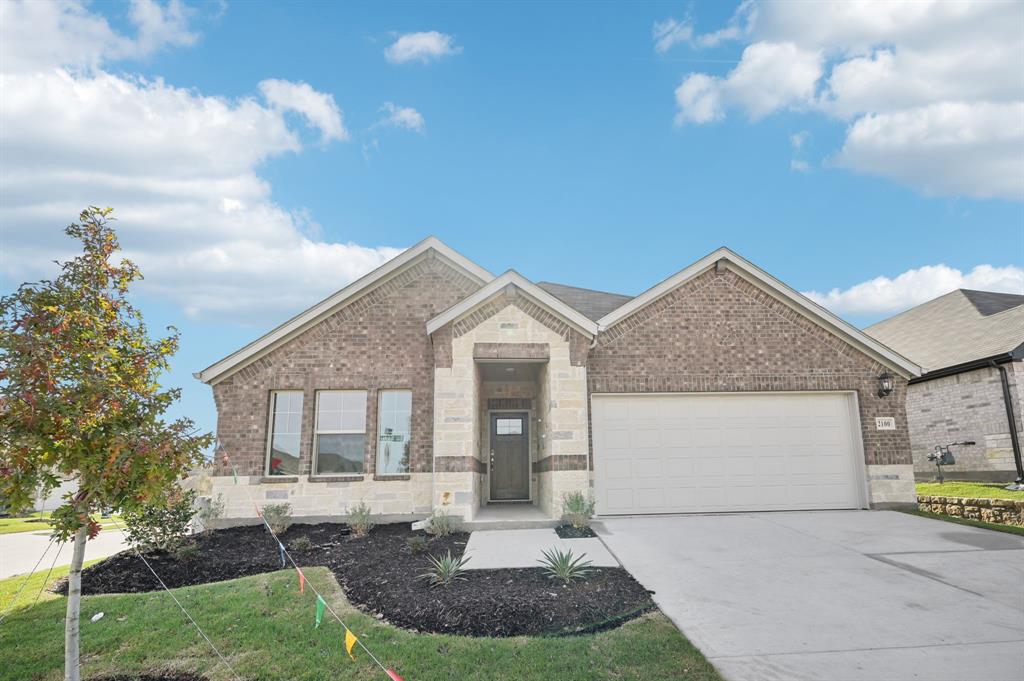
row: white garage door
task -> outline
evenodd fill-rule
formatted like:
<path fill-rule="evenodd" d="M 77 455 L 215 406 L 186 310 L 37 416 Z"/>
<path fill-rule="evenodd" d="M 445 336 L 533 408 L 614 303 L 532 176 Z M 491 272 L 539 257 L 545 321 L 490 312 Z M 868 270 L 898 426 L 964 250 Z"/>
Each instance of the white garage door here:
<path fill-rule="evenodd" d="M 626 514 L 856 508 L 862 506 L 863 460 L 859 445 L 859 425 L 851 393 L 740 393 L 724 394 L 592 395 L 592 426 L 598 514 Z"/>

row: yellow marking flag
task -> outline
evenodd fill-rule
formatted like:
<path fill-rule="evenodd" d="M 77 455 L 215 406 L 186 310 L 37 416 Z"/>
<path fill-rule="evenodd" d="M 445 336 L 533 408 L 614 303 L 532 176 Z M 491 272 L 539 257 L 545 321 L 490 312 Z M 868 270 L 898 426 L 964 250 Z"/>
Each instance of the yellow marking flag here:
<path fill-rule="evenodd" d="M 349 655 L 354 662 L 355 658 L 352 652 L 354 647 L 358 640 L 352 632 L 346 628 L 345 637 L 345 646 L 347 651 Z"/>

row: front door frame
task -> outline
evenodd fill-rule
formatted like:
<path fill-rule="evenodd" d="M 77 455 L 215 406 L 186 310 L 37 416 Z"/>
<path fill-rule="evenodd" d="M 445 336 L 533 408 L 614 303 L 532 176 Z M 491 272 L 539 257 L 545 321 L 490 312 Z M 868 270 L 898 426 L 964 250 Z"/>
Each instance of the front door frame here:
<path fill-rule="evenodd" d="M 534 450 L 534 435 L 533 431 L 534 421 L 534 409 L 486 409 L 487 419 L 487 437 L 483 459 L 487 464 L 487 483 L 486 487 L 487 499 L 486 503 L 491 504 L 518 503 L 533 502 L 533 472 Z M 525 414 L 527 431 L 528 497 L 521 499 L 491 499 L 492 484 L 490 460 L 491 443 L 494 435 L 492 431 L 493 423 L 493 416 L 502 414 L 515 415 Z"/>

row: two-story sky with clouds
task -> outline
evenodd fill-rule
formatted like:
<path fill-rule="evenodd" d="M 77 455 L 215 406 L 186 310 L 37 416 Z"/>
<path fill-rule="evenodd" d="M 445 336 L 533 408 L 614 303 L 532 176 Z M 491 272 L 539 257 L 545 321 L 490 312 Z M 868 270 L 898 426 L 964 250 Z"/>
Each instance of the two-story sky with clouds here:
<path fill-rule="evenodd" d="M 854 324 L 864 325 L 959 287 L 1024 293 L 1024 4 L 1017 2 L 629 2 L 334 3 L 206 2 L 3 2 L 0 15 L 0 292 L 54 272 L 52 261 L 72 256 L 76 247 L 61 231 L 87 205 L 114 206 L 123 249 L 146 274 L 135 295 L 154 333 L 171 324 L 182 330 L 182 347 L 167 383 L 184 389 L 179 411 L 212 430 L 215 416 L 210 390 L 192 375 L 431 234 L 496 274 L 513 267 L 529 278 L 635 295 L 720 246 L 726 245 Z"/>

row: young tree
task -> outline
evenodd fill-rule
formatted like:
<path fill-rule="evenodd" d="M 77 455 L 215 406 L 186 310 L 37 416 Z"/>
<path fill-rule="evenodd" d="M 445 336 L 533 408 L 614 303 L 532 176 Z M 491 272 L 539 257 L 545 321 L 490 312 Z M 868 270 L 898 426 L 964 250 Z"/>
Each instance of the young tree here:
<path fill-rule="evenodd" d="M 65 232 L 82 243 L 82 254 L 61 265 L 56 279 L 21 285 L 13 294 L 0 298 L 0 496 L 13 511 L 28 509 L 37 491 L 54 489 L 62 477 L 73 477 L 79 486 L 53 514 L 55 537 L 63 542 L 73 537 L 73 557 L 70 571 L 65 629 L 65 680 L 79 680 L 79 620 L 82 563 L 86 541 L 101 530 L 91 515 L 106 509 L 128 513 L 152 506 L 165 507 L 177 484 L 202 458 L 213 437 L 197 433 L 191 419 L 163 420 L 166 409 L 179 398 L 180 389 L 163 390 L 159 381 L 178 345 L 178 331 L 170 327 L 168 337 L 151 341 L 140 313 L 128 300 L 129 285 L 142 277 L 136 265 L 118 257 L 119 244 L 109 222 L 111 209 L 87 208 Z"/>

